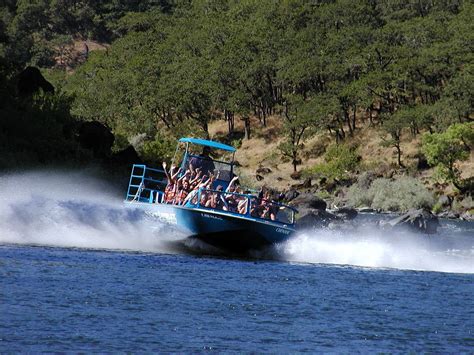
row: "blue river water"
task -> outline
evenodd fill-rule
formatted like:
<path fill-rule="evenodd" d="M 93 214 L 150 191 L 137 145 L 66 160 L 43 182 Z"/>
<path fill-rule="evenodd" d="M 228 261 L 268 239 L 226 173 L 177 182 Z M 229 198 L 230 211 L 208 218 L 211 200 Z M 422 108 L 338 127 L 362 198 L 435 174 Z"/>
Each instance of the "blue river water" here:
<path fill-rule="evenodd" d="M 204 246 L 187 241 L 164 225 L 145 226 L 142 219 L 133 210 L 125 212 L 116 198 L 98 181 L 83 181 L 80 187 L 70 183 L 81 176 L 37 174 L 3 178 L 2 183 L 0 215 L 0 352 L 175 352 L 184 353 L 207 352 L 267 353 L 332 352 L 396 352 L 473 353 L 474 347 L 474 226 L 472 222 L 443 221 L 439 234 L 433 237 L 413 235 L 388 236 L 369 227 L 353 233 L 327 231 L 303 233 L 292 240 L 264 253 L 237 258 L 215 253 Z M 25 186 L 29 182 L 28 189 L 7 193 L 13 185 Z M 46 180 L 53 188 L 45 189 Z"/>
<path fill-rule="evenodd" d="M 474 276 L 470 274 L 455 274 L 290 263 L 286 262 L 237 260 L 199 256 L 81 250 L 59 248 L 4 246 L 0 249 L 1 293 L 0 351 L 54 352 L 73 351 L 133 351 L 194 352 L 208 350 L 223 352 L 354 352 L 405 352 L 409 351 L 438 352 L 472 352 L 474 348 Z"/>

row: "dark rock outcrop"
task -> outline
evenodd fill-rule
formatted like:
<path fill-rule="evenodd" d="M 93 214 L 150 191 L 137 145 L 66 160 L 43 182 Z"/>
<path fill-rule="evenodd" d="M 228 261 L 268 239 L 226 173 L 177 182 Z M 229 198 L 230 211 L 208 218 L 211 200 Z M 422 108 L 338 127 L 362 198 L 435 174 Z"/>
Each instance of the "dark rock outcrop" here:
<path fill-rule="evenodd" d="M 33 94 L 41 89 L 46 92 L 54 93 L 54 86 L 45 79 L 38 68 L 34 67 L 27 67 L 18 75 L 18 79 L 17 86 L 19 96 L 25 97 Z"/>
<path fill-rule="evenodd" d="M 294 180 L 299 180 L 301 177 L 301 172 L 300 172 L 296 171 L 298 172 L 294 172 L 289 176 Z"/>
<path fill-rule="evenodd" d="M 379 223 L 384 228 L 390 228 L 388 229 L 404 227 L 420 232 L 431 234 L 436 233 L 439 223 L 438 218 L 429 211 L 424 209 L 417 210 L 411 210 L 404 214 L 391 220 Z"/>
<path fill-rule="evenodd" d="M 273 171 L 269 168 L 265 167 L 260 167 L 256 170 L 256 174 L 263 175 L 265 175 L 270 173 Z"/>
<path fill-rule="evenodd" d="M 135 149 L 132 145 L 131 145 L 127 147 L 127 148 L 112 155 L 111 160 L 110 158 L 111 163 L 119 165 L 124 165 L 129 166 L 133 164 L 142 164 L 143 162 L 139 156 Z"/>
<path fill-rule="evenodd" d="M 343 219 L 330 212 L 326 211 L 327 205 L 325 201 L 311 193 L 302 193 L 290 201 L 289 204 L 297 209 L 300 217 L 297 222 L 298 229 L 306 229 L 327 227 L 331 222 L 340 221 Z"/>
<path fill-rule="evenodd" d="M 94 121 L 89 122 L 83 122 L 80 126 L 78 132 L 78 138 L 79 142 L 83 148 L 92 150 L 95 157 L 102 158 L 110 156 L 111 152 L 111 148 L 114 142 L 115 138 L 113 134 L 110 129 L 101 123 Z"/>
<path fill-rule="evenodd" d="M 311 178 L 307 178 L 301 183 L 291 185 L 291 188 L 297 190 L 305 189 L 309 189 L 312 187 L 318 188 L 316 187 L 318 186 L 314 186 L 313 187 Z"/>
<path fill-rule="evenodd" d="M 309 210 L 326 210 L 327 206 L 326 202 L 320 198 L 310 193 L 302 193 L 291 201 L 290 205 L 296 208 L 300 211 Z"/>
<path fill-rule="evenodd" d="M 301 194 L 296 190 L 294 189 L 289 189 L 285 194 L 284 200 L 288 202 L 292 201 L 293 200 Z"/>
<path fill-rule="evenodd" d="M 310 188 L 312 186 L 311 179 L 312 178 L 306 178 L 302 184 L 301 183 L 301 188 Z"/>
<path fill-rule="evenodd" d="M 298 219 L 297 224 L 297 228 L 300 230 L 308 229 L 321 228 L 327 227 L 330 223 L 341 220 L 341 218 L 325 210 L 321 210 L 313 209 L 306 212 L 302 217 Z"/>
<path fill-rule="evenodd" d="M 345 220 L 352 220 L 356 218 L 358 214 L 357 210 L 353 208 L 349 207 L 342 207 L 335 211 L 334 210 L 334 214 L 341 218 Z"/>

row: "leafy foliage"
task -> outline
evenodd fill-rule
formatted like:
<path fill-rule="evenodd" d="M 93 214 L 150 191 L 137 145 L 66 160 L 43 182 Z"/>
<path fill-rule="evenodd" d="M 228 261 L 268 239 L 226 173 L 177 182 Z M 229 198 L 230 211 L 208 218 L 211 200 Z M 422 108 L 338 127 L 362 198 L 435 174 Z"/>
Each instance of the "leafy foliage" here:
<path fill-rule="evenodd" d="M 462 124 L 455 124 L 449 127 L 446 131 L 441 133 L 425 134 L 423 137 L 423 143 L 422 150 L 430 164 L 437 167 L 439 173 L 442 178 L 454 184 L 461 191 L 465 189 L 462 180 L 460 176 L 460 172 L 456 164 L 459 161 L 467 160 L 474 145 L 474 123 L 466 123 Z"/>
<path fill-rule="evenodd" d="M 311 174 L 322 176 L 332 180 L 345 178 L 349 173 L 355 170 L 359 163 L 360 158 L 358 155 L 356 150 L 346 145 L 331 145 L 327 150 L 324 158 L 325 162 L 317 165 L 310 169 Z"/>
<path fill-rule="evenodd" d="M 90 53 L 87 60 L 70 75 L 54 75 L 59 85 L 73 97 L 71 114 L 82 119 L 101 121 L 129 138 L 143 133 L 152 151 L 161 150 L 158 140 L 163 142 L 188 123 L 186 134 L 208 137 L 210 121 L 223 118 L 228 121 L 229 137 L 233 134 L 235 119 L 244 119 L 247 138 L 251 131 L 249 116 L 255 115 L 264 126 L 269 115 L 280 116 L 282 123 L 280 153 L 290 159 L 296 172 L 304 142 L 317 132 L 327 131 L 339 145 L 348 136 L 357 136 L 361 117 L 367 116 L 372 125 L 381 125 L 385 132 L 385 145 L 396 147 L 399 165 L 403 165 L 400 142 L 405 134 L 418 135 L 424 131 L 441 132 L 453 124 L 471 122 L 473 114 L 474 4 L 469 0 L 400 2 L 388 0 L 282 1 L 217 1 L 134 1 L 116 0 L 109 2 L 86 0 L 71 1 L 57 0 L 6 0 L 0 8 L 0 105 L 9 101 L 15 76 L 26 64 L 49 68 L 56 66 L 56 59 L 67 46 L 78 40 L 93 39 L 109 43 L 108 51 Z M 341 176 L 341 167 L 326 165 L 338 171 L 327 175 Z"/>
<path fill-rule="evenodd" d="M 367 206 L 376 209 L 388 211 L 398 211 L 403 212 L 415 208 L 431 208 L 435 203 L 433 195 L 415 178 L 405 176 L 396 180 L 392 180 L 383 178 L 376 179 L 370 184 L 368 188 L 360 184 L 355 184 L 348 189 L 348 200 L 350 204 L 356 207 L 361 206 Z"/>

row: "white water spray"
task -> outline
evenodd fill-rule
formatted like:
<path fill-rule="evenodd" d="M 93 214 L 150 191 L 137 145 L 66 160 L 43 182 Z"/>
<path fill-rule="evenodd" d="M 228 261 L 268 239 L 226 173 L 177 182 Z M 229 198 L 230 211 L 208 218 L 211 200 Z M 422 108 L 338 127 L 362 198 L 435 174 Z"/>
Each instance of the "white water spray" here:
<path fill-rule="evenodd" d="M 161 223 L 150 223 L 142 212 L 136 209 L 125 208 L 122 198 L 123 192 L 113 190 L 105 181 L 88 177 L 89 173 L 79 172 L 60 173 L 56 172 L 33 172 L 35 173 L 14 174 L 0 177 L 0 243 L 36 245 L 98 249 L 118 249 L 153 252 L 172 252 L 168 243 L 173 240 L 173 234 L 161 232 L 167 226 Z M 164 238 L 157 237 L 164 234 Z"/>
<path fill-rule="evenodd" d="M 122 198 L 125 192 L 113 190 L 104 180 L 91 178 L 91 172 L 36 172 L 0 176 L 0 244 L 21 244 L 98 249 L 125 250 L 166 253 L 183 252 L 174 242 L 185 237 L 164 224 L 149 220 L 140 210 L 125 207 Z M 348 232 L 322 230 L 301 233 L 287 242 L 277 246 L 270 257 L 293 262 L 347 265 L 376 268 L 390 268 L 463 273 L 474 273 L 474 226 L 472 222 L 464 230 L 451 226 L 444 226 L 438 235 L 428 237 L 423 235 L 397 234 L 389 235 L 373 227 L 364 227 Z M 212 248 L 204 251 L 212 254 Z M 187 242 L 187 247 L 194 247 Z"/>
<path fill-rule="evenodd" d="M 277 252 L 284 259 L 290 261 L 313 263 L 348 265 L 373 268 L 387 268 L 462 273 L 474 273 L 474 225 L 472 221 L 467 231 L 447 225 L 444 225 L 436 235 L 425 235 L 399 231 L 390 233 L 382 230 L 373 225 L 366 225 L 351 231 L 322 230 L 302 232 L 287 242 L 277 247 Z"/>

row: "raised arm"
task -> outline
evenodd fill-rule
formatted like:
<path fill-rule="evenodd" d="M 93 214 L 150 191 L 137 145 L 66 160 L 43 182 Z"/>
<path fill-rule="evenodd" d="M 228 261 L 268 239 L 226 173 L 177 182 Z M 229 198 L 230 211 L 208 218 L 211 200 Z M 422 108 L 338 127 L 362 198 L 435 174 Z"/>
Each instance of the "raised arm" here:
<path fill-rule="evenodd" d="M 169 182 L 171 182 L 171 180 L 166 168 L 167 168 L 167 165 L 165 161 L 163 161 L 162 166 L 165 174 L 168 181 Z"/>
<path fill-rule="evenodd" d="M 229 184 L 226 189 L 225 192 L 229 192 L 230 188 L 233 187 L 233 186 L 238 179 L 238 176 L 235 176 L 229 183 Z"/>
<path fill-rule="evenodd" d="M 170 177 L 174 180 L 176 180 L 176 178 L 182 170 L 181 168 L 178 168 L 175 174 L 174 174 Z M 171 172 L 173 170 L 174 166 L 172 166 L 171 168 Z"/>
<path fill-rule="evenodd" d="M 190 184 L 193 184 L 197 182 L 200 178 L 202 174 L 202 172 L 198 167 L 196 170 L 196 174 L 195 178 L 190 181 Z"/>
<path fill-rule="evenodd" d="M 179 181 L 183 180 L 188 174 L 189 176 L 190 171 L 189 170 L 185 170 L 187 171 L 177 180 Z"/>

